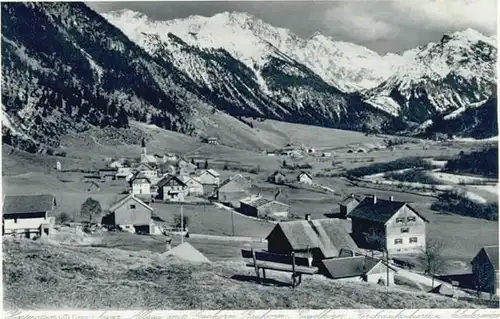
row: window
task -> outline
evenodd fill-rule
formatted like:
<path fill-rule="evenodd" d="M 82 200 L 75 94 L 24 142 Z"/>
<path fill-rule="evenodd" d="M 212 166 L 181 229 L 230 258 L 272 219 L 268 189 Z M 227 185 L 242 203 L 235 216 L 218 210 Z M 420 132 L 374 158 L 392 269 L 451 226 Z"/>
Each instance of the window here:
<path fill-rule="evenodd" d="M 17 223 L 17 220 L 19 219 L 15 218 L 14 219 L 14 223 Z"/>
<path fill-rule="evenodd" d="M 415 222 L 416 221 L 416 217 L 412 216 L 414 217 L 408 217 L 407 220 L 409 222 Z"/>
<path fill-rule="evenodd" d="M 403 223 L 404 222 L 404 218 L 400 217 L 399 217 L 397 218 L 396 219 L 396 223 Z"/>
<path fill-rule="evenodd" d="M 401 228 L 401 233 L 408 233 L 409 232 L 409 228 Z"/>
<path fill-rule="evenodd" d="M 401 239 L 395 239 L 394 242 L 396 244 L 402 244 L 403 242 L 403 240 Z"/>
<path fill-rule="evenodd" d="M 134 204 L 130 204 L 129 207 L 131 209 L 135 209 L 136 207 L 136 205 Z"/>
<path fill-rule="evenodd" d="M 411 237 L 409 240 L 410 243 L 417 243 L 418 242 L 418 238 L 416 237 Z"/>

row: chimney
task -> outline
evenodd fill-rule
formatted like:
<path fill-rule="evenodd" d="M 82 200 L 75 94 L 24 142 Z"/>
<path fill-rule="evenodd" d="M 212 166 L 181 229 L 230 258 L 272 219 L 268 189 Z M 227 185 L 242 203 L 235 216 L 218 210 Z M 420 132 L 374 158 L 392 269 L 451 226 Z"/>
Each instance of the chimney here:
<path fill-rule="evenodd" d="M 392 202 L 394 201 L 394 197 L 391 195 L 389 199 L 390 199 L 391 203 Z"/>
<path fill-rule="evenodd" d="M 311 219 L 310 216 L 310 214 L 306 214 L 305 216 L 305 220 L 308 221 L 312 220 Z"/>
<path fill-rule="evenodd" d="M 375 194 L 373 196 L 373 204 L 376 204 L 377 202 L 377 198 Z"/>

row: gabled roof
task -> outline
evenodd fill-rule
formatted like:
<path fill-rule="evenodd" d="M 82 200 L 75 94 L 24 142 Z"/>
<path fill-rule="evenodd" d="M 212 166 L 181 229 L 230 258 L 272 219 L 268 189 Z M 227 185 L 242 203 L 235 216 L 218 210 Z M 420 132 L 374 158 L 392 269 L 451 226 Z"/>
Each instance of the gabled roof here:
<path fill-rule="evenodd" d="M 247 205 L 257 208 L 270 203 L 277 203 L 281 205 L 289 207 L 289 205 L 285 204 L 275 200 L 268 199 L 263 197 L 259 197 L 255 198 L 248 197 L 241 200 L 241 202 L 245 203 Z"/>
<path fill-rule="evenodd" d="M 277 228 L 281 230 L 292 248 L 292 250 L 297 251 L 318 248 L 326 258 L 330 258 L 338 256 L 342 248 L 346 248 L 355 251 L 359 250 L 357 245 L 346 230 L 342 220 L 334 219 L 319 219 L 310 221 L 305 220 L 281 222 L 275 228 L 267 238 L 268 239 Z"/>
<path fill-rule="evenodd" d="M 322 260 L 322 263 L 328 275 L 335 279 L 354 277 L 361 276 L 368 273 L 378 265 L 382 263 L 382 264 L 386 265 L 381 260 L 373 258 L 366 256 L 355 256 L 351 257 L 345 257 L 326 259 Z M 389 266 L 390 270 L 397 271 L 394 268 Z"/>
<path fill-rule="evenodd" d="M 113 213 L 114 212 L 119 208 L 131 200 L 132 200 L 143 206 L 148 209 L 148 210 L 153 211 L 154 209 L 132 194 L 129 194 L 129 195 L 119 200 L 115 203 L 109 208 L 109 212 Z"/>
<path fill-rule="evenodd" d="M 483 252 L 487 258 L 490 263 L 491 263 L 493 267 L 497 272 L 499 269 L 499 246 L 497 245 L 492 245 L 490 246 L 486 246 L 482 247 L 478 253 L 474 258 L 473 261 Z"/>
<path fill-rule="evenodd" d="M 153 168 L 149 165 L 146 163 L 141 163 L 137 166 L 137 170 L 138 169 L 142 167 L 145 169 L 149 170 L 153 170 Z"/>
<path fill-rule="evenodd" d="M 151 184 L 151 179 L 146 176 L 143 172 L 139 172 L 132 178 L 132 182 L 138 180 L 144 180 Z"/>
<path fill-rule="evenodd" d="M 363 200 L 357 197 L 353 194 L 351 194 L 343 198 L 339 205 L 347 205 L 353 201 L 359 202 L 358 203 L 362 201 Z"/>
<path fill-rule="evenodd" d="M 311 180 L 312 178 L 312 176 L 308 173 L 304 171 L 303 171 L 299 173 L 297 177 L 298 178 L 299 178 L 303 175 L 305 175 L 309 177 Z"/>
<path fill-rule="evenodd" d="M 218 185 L 217 190 L 222 190 L 225 188 L 233 186 L 233 187 L 237 187 L 239 190 L 244 191 L 244 186 L 237 182 L 239 181 L 235 180 L 228 178 Z"/>
<path fill-rule="evenodd" d="M 202 184 L 199 178 L 200 177 L 194 177 L 182 175 L 183 176 L 179 176 L 179 179 L 186 184 L 191 180 L 197 182 L 198 184 Z"/>
<path fill-rule="evenodd" d="M 278 174 L 284 176 L 285 176 L 282 172 L 278 171 L 276 171 L 271 175 L 270 176 L 270 177 L 274 177 L 278 175 Z"/>
<path fill-rule="evenodd" d="M 42 195 L 25 195 L 5 196 L 3 203 L 3 214 L 20 214 L 25 213 L 46 212 L 51 211 L 54 207 L 56 203 L 55 196 L 50 194 L 44 194 Z"/>
<path fill-rule="evenodd" d="M 416 214 L 425 221 L 428 222 L 428 220 L 421 215 L 411 207 L 407 205 L 406 202 L 377 199 L 375 204 L 373 203 L 373 199 L 372 197 L 366 198 L 357 205 L 348 215 L 348 217 L 368 220 L 376 222 L 385 223 L 390 220 L 395 213 L 405 206 L 409 208 Z"/>
<path fill-rule="evenodd" d="M 159 182 L 158 180 L 157 186 L 160 187 L 164 187 L 168 182 L 172 180 L 176 180 L 181 186 L 187 186 L 181 179 L 174 175 L 165 175 Z"/>
<path fill-rule="evenodd" d="M 212 169 L 207 169 L 203 171 L 215 177 L 219 177 L 220 175 L 219 173 Z"/>

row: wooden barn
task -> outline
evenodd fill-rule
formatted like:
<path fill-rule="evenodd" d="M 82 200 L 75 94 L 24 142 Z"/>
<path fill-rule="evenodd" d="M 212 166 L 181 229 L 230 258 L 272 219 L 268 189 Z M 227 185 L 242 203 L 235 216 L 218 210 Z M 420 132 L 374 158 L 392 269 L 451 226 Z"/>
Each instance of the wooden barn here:
<path fill-rule="evenodd" d="M 258 196 L 251 196 L 240 200 L 240 212 L 246 215 L 260 218 L 267 217 L 281 218 L 285 219 L 288 217 L 290 206 L 277 201 L 265 198 Z"/>
<path fill-rule="evenodd" d="M 282 222 L 278 223 L 267 237 L 269 252 L 280 254 L 290 254 L 294 252 L 296 256 L 307 257 L 312 255 L 314 261 L 317 263 L 324 259 L 338 257 L 342 249 L 347 249 L 351 251 L 359 251 L 358 247 L 348 232 L 348 226 L 345 220 L 335 219 L 324 219 L 310 220 L 307 216 L 305 220 L 298 220 Z"/>
<path fill-rule="evenodd" d="M 339 212 L 339 217 L 342 218 L 347 218 L 347 215 L 360 203 L 361 199 L 357 198 L 354 194 L 350 194 L 350 195 L 344 198 L 339 204 L 340 211 Z"/>
<path fill-rule="evenodd" d="M 473 282 L 476 290 L 486 292 L 495 295 L 500 296 L 499 283 L 499 245 L 489 246 L 482 247 L 474 258 L 471 263 L 472 267 Z"/>
<path fill-rule="evenodd" d="M 109 208 L 109 213 L 102 218 L 102 224 L 110 226 L 119 227 L 120 229 L 134 233 L 150 234 L 153 223 L 152 224 L 151 213 L 153 212 L 153 208 L 148 205 L 132 194 L 124 197 L 118 201 Z"/>
<path fill-rule="evenodd" d="M 49 215 L 53 214 L 57 203 L 54 195 L 42 194 L 44 195 L 27 195 L 5 196 L 3 200 L 2 229 L 2 235 L 16 236 L 20 236 L 28 238 L 43 234 L 48 235 L 50 229 L 54 224 L 54 217 Z"/>
<path fill-rule="evenodd" d="M 219 202 L 229 204 L 233 207 L 240 208 L 240 200 L 249 196 L 249 191 L 243 186 L 241 184 L 238 180 L 232 179 L 227 179 L 223 181 L 215 191 L 215 195 Z"/>

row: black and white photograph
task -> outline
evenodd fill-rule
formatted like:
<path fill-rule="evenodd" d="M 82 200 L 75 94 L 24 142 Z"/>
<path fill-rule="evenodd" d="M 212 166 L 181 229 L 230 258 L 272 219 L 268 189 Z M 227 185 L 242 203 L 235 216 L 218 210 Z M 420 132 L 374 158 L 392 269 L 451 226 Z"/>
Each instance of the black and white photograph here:
<path fill-rule="evenodd" d="M 497 0 L 342 0 L 334 1 L 173 1 L 1 2 L 2 256 L 3 308 L 8 311 L 99 310 L 246 310 L 461 309 L 492 311 L 499 308 L 499 282 L 497 50 Z"/>

